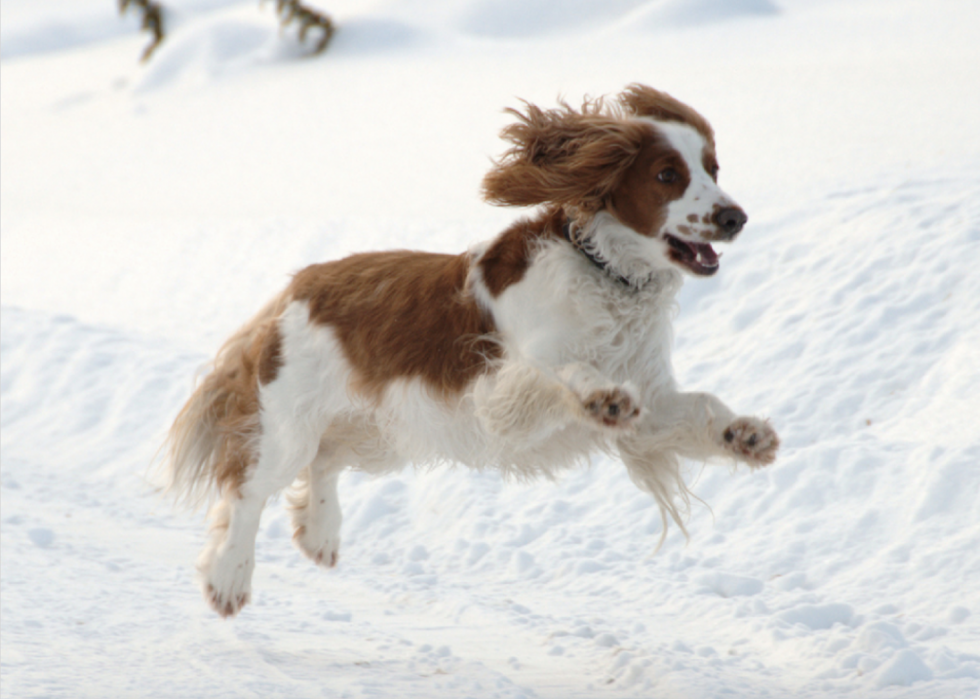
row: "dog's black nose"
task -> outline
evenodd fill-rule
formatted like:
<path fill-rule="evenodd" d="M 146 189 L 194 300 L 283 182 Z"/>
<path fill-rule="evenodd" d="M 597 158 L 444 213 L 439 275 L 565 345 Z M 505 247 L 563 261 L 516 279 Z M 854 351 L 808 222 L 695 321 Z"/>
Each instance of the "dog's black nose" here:
<path fill-rule="evenodd" d="M 718 225 L 729 239 L 733 238 L 741 231 L 747 220 L 747 215 L 738 207 L 726 207 L 718 210 L 713 219 L 715 224 Z"/>

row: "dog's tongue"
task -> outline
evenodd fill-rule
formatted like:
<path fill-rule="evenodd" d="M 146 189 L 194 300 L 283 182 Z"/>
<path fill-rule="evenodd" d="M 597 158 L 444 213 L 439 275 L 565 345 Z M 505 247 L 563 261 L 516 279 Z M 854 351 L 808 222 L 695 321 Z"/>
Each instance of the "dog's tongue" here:
<path fill-rule="evenodd" d="M 700 264 L 706 267 L 712 267 L 718 265 L 718 256 L 710 244 L 691 243 L 692 247 L 696 250 Z"/>

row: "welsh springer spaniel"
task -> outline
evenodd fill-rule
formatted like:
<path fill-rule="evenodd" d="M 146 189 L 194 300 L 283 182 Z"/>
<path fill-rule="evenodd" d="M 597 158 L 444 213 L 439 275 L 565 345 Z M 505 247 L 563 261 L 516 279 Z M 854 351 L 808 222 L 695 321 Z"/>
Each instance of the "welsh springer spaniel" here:
<path fill-rule="evenodd" d="M 685 274 L 703 278 L 717 273 L 720 260 L 711 243 L 732 241 L 748 217 L 717 185 L 718 168 L 712 129 L 702 115 L 666 94 L 636 83 L 611 100 L 586 100 L 581 107 L 544 110 L 527 103 L 501 135 L 512 145 L 484 178 L 483 195 L 491 204 L 542 207 L 495 237 L 458 255 L 405 251 L 367 253 L 308 267 L 221 348 L 210 371 L 177 417 L 169 435 L 168 488 L 181 501 L 200 504 L 214 497 L 210 538 L 198 563 L 205 598 L 221 616 L 235 615 L 250 598 L 256 534 L 266 499 L 289 485 L 295 543 L 309 557 L 326 568 L 337 565 L 342 518 L 337 489 L 339 474 L 348 467 L 379 474 L 414 464 L 454 462 L 528 478 L 584 463 L 597 449 L 617 452 L 633 481 L 657 500 L 666 531 L 669 518 L 683 528 L 677 501 L 690 496 L 679 470 L 679 458 L 702 460 L 725 456 L 758 468 L 773 462 L 780 441 L 767 421 L 735 414 L 713 394 L 680 392 L 670 362 L 672 306 Z"/>

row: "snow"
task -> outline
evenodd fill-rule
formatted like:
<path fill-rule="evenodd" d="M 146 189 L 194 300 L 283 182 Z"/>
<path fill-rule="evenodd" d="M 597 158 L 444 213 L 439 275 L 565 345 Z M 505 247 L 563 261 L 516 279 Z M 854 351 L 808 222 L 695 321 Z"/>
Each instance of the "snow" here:
<path fill-rule="evenodd" d="M 975 268 L 980 246 L 980 6 L 970 1 L 630 0 L 573 3 L 418 0 L 322 3 L 341 28 L 326 55 L 310 60 L 276 26 L 273 3 L 171 0 L 173 32 L 146 66 L 137 62 L 146 40 L 104 0 L 4 0 L 0 14 L 0 295 L 0 548 L 0 691 L 4 696 L 305 697 L 846 697 L 973 698 L 980 689 L 980 280 Z M 195 371 L 231 332 L 302 266 L 360 250 L 402 247 L 456 252 L 499 231 L 520 212 L 488 207 L 476 195 L 510 105 L 615 92 L 634 80 L 667 90 L 701 110 L 716 127 L 724 186 L 749 213 L 749 224 L 713 279 L 687 281 L 676 326 L 676 371 L 682 387 L 713 391 L 738 410 L 771 417 L 785 444 L 776 464 L 758 474 L 690 463 L 689 482 L 706 504 L 691 504 L 689 543 L 674 529 L 659 552 L 660 514 L 613 459 L 604 457 L 554 483 L 511 484 L 494 475 L 447 468 L 377 480 L 350 473 L 340 480 L 345 517 L 340 568 L 326 573 L 295 552 L 282 503 L 269 506 L 259 535 L 254 602 L 230 623 L 209 612 L 194 583 L 194 559 L 204 540 L 203 518 L 169 510 L 145 478 L 166 429 L 190 391 Z"/>

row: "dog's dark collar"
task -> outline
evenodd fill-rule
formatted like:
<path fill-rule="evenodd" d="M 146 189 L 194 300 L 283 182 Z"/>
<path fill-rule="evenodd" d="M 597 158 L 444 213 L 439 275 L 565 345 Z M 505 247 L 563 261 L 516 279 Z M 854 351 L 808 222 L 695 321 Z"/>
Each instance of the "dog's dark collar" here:
<path fill-rule="evenodd" d="M 571 222 L 567 220 L 562 227 L 562 235 L 571 245 L 597 268 L 622 285 L 633 289 L 634 285 L 628 278 L 624 277 L 610 267 L 608 263 L 595 255 L 590 251 L 572 239 L 570 230 L 571 226 Z"/>

